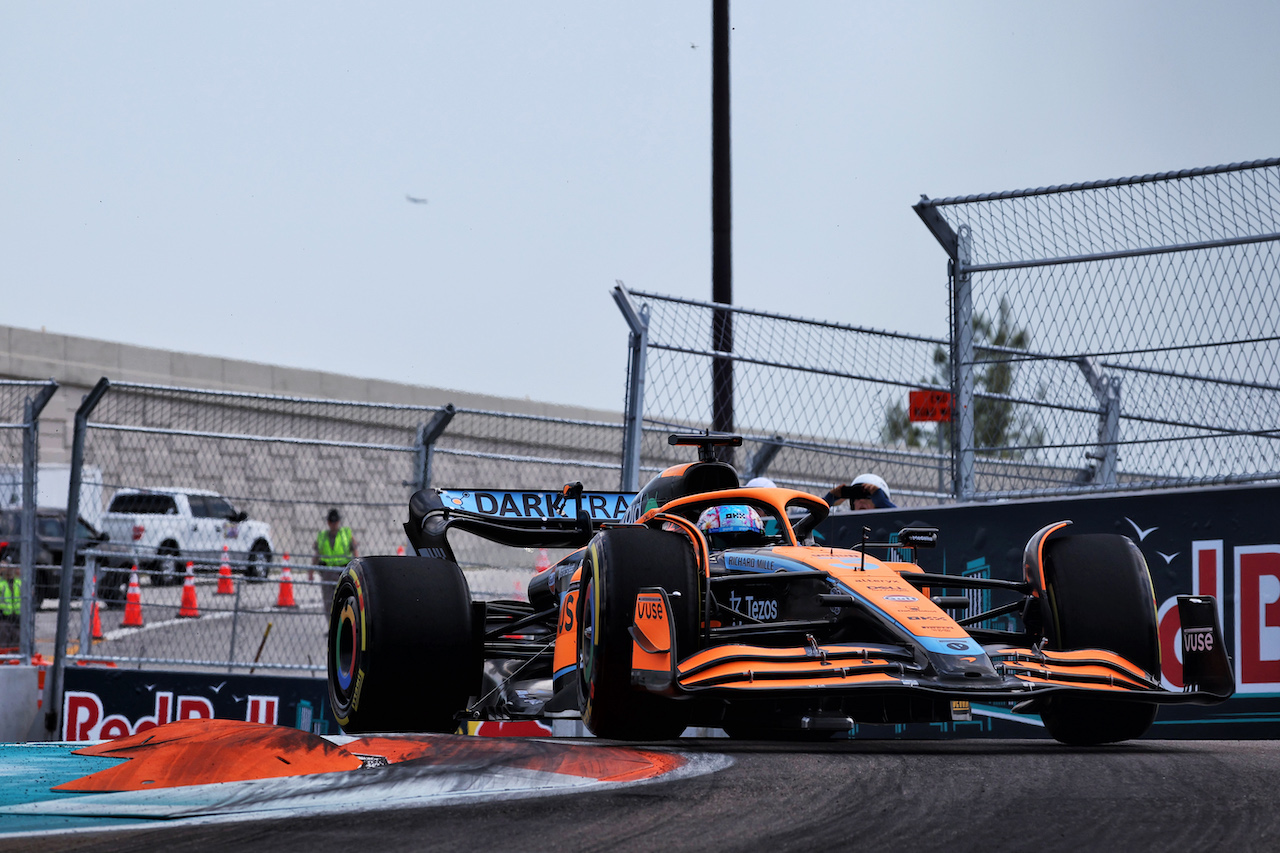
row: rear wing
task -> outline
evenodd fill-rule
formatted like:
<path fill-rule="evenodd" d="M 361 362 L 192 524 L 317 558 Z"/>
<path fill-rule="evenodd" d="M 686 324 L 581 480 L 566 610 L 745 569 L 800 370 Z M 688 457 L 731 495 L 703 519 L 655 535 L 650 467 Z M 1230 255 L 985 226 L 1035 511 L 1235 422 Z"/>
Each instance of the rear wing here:
<path fill-rule="evenodd" d="M 576 519 L 579 512 L 586 512 L 593 522 L 619 521 L 635 497 L 635 492 L 587 492 L 582 490 L 579 483 L 577 488 L 557 491 L 440 490 L 436 490 L 446 508 L 492 519 L 522 521 L 548 519 Z"/>
<path fill-rule="evenodd" d="M 589 543 L 597 524 L 620 521 L 635 497 L 635 492 L 585 491 L 580 483 L 572 483 L 557 491 L 528 490 L 514 491 L 487 489 L 422 489 L 410 498 L 410 517 L 404 528 L 417 554 L 451 560 L 455 558 L 447 541 L 447 531 L 457 528 L 500 544 L 517 547 L 577 548 Z"/>

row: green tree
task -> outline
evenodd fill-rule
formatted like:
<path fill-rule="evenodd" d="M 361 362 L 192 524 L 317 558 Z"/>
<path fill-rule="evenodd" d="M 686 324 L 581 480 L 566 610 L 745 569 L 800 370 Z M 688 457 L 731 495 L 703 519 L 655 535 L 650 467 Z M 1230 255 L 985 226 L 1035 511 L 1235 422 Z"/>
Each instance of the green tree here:
<path fill-rule="evenodd" d="M 978 366 L 975 377 L 975 390 L 995 395 L 1008 395 L 1014 384 L 1017 364 L 1006 357 L 1008 349 L 1027 350 L 1030 342 L 1029 330 L 1015 326 L 1008 301 L 1001 297 L 995 324 L 982 313 L 973 317 L 975 362 L 989 362 Z M 974 406 L 975 449 L 981 453 L 986 448 L 986 454 L 1006 458 L 1023 458 L 1025 451 L 1017 449 L 1017 445 L 1041 443 L 1043 434 L 1027 413 L 1019 411 L 1017 405 L 1010 401 L 978 396 Z M 949 442 L 951 424 L 943 421 L 932 426 L 910 422 L 907 406 L 897 401 L 887 409 L 881 435 L 884 441 L 912 447 L 936 446 L 940 439 L 944 446 Z M 947 387 L 950 383 L 950 360 L 948 351 L 939 345 L 933 353 L 934 376 L 922 379 L 923 384 Z"/>

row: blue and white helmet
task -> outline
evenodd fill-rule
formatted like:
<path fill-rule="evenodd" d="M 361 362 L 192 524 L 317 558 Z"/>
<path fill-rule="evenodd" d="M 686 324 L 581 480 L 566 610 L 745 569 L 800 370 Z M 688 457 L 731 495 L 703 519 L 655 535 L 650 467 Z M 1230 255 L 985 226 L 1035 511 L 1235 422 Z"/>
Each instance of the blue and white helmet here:
<path fill-rule="evenodd" d="M 697 522 L 697 526 L 703 533 L 708 534 L 753 532 L 763 533 L 765 528 L 759 514 L 751 507 L 744 505 L 726 505 L 712 507 L 703 511 Z"/>

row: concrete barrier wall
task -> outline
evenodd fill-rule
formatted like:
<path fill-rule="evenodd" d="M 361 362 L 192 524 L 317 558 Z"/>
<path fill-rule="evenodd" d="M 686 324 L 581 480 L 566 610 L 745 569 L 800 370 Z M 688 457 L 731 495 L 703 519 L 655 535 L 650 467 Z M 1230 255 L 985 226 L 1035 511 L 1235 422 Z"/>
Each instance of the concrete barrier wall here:
<path fill-rule="evenodd" d="M 39 696 L 38 689 L 38 671 L 36 667 L 23 665 L 2 665 L 0 669 L 0 742 L 18 742 L 27 740 L 37 716 Z"/>

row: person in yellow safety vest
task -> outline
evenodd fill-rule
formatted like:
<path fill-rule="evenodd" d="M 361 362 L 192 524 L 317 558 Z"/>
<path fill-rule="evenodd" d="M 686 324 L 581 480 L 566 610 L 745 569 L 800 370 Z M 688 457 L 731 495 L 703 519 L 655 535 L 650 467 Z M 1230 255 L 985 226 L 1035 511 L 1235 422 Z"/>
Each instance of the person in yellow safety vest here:
<path fill-rule="evenodd" d="M 21 578 L 17 576 L 18 566 L 12 563 L 0 563 L 0 649 L 16 648 L 19 642 L 21 603 Z"/>
<path fill-rule="evenodd" d="M 352 560 L 358 557 L 357 545 L 352 529 L 341 525 L 341 514 L 337 508 L 330 508 L 327 517 L 327 528 L 317 532 L 315 544 L 315 564 L 321 567 L 322 593 L 325 604 L 331 599 L 340 572 Z"/>

